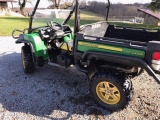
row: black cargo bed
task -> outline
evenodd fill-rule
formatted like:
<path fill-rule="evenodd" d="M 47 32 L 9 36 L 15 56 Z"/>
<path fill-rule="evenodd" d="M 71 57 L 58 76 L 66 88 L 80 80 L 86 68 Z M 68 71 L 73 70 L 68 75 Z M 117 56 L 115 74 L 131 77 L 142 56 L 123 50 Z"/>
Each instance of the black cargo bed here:
<path fill-rule="evenodd" d="M 136 41 L 145 42 L 151 41 L 153 40 L 160 41 L 160 31 L 159 29 L 155 30 L 151 30 L 147 29 L 137 28 L 123 27 L 119 26 L 109 25 L 104 36 L 105 37 L 115 38 L 119 39 L 123 39 Z"/>

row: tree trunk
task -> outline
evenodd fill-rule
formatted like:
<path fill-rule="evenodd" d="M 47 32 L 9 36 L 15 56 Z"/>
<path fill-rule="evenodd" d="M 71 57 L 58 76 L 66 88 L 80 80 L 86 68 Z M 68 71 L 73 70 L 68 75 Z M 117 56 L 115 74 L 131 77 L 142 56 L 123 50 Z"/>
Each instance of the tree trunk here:
<path fill-rule="evenodd" d="M 27 0 L 24 0 L 23 3 L 21 3 L 19 2 L 21 14 L 25 16 L 24 8 L 25 8 Z"/>

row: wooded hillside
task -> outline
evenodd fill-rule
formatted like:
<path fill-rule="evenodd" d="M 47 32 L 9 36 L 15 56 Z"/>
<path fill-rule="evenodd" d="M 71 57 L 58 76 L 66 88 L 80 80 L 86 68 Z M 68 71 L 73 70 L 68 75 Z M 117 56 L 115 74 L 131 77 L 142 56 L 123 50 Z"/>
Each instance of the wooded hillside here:
<path fill-rule="evenodd" d="M 116 18 L 114 19 L 119 18 L 119 19 L 123 18 L 130 19 L 136 16 L 141 16 L 139 12 L 137 12 L 137 9 L 140 8 L 147 8 L 148 6 L 148 4 L 137 4 L 139 3 L 131 4 L 122 4 L 118 3 L 120 4 L 111 4 L 110 8 L 109 17 L 110 18 Z M 98 2 L 94 1 L 92 2 L 90 2 L 86 8 L 86 10 L 94 12 L 104 16 L 106 13 L 106 6 L 108 5 L 102 2 Z"/>

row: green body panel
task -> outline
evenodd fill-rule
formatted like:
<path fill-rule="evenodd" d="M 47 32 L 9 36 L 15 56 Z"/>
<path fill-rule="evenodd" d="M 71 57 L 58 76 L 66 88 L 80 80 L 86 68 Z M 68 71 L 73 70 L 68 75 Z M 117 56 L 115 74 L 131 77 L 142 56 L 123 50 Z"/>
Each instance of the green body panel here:
<path fill-rule="evenodd" d="M 73 34 L 71 32 L 70 34 L 63 37 L 63 42 L 67 42 L 71 40 L 73 40 Z"/>
<path fill-rule="evenodd" d="M 32 44 L 34 52 L 35 57 L 43 57 L 44 60 L 48 59 L 48 51 L 46 45 L 45 46 L 44 41 L 41 40 L 40 36 L 36 33 L 32 33 L 30 34 L 26 34 L 24 35 L 24 39 L 28 41 Z"/>
<path fill-rule="evenodd" d="M 108 45 L 96 43 L 82 41 L 78 41 L 78 51 L 83 52 L 97 52 L 110 53 L 119 54 L 127 56 L 131 56 L 139 58 L 144 58 L 145 56 L 145 51 L 141 50 L 134 49 L 122 47 Z"/>

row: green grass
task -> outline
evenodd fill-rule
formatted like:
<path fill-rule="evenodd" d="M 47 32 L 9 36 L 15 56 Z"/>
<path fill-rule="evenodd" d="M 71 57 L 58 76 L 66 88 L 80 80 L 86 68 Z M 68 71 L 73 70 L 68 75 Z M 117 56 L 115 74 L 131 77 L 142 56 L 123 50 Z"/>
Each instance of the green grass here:
<path fill-rule="evenodd" d="M 94 23 L 98 21 L 96 20 L 82 20 L 80 21 L 81 25 Z M 70 20 L 69 20 L 67 24 L 69 24 L 72 28 L 74 25 L 74 20 L 72 19 Z"/>
<path fill-rule="evenodd" d="M 28 25 L 29 18 L 19 17 L 0 17 L 0 36 L 11 36 L 12 35 L 12 31 L 15 29 L 18 29 L 23 30 L 24 28 L 28 28 L 29 24 Z"/>
<path fill-rule="evenodd" d="M 0 17 L 0 36 L 11 36 L 14 29 L 15 31 L 15 29 L 24 30 L 26 28 L 28 28 L 29 24 L 29 18 L 25 17 Z M 97 20 L 84 20 L 80 22 L 82 23 L 80 24 L 89 24 L 95 22 L 97 22 Z M 74 25 L 74 20 L 72 19 L 67 23 L 73 27 Z M 40 24 L 42 23 L 38 22 L 37 25 L 38 23 Z M 47 26 L 47 23 L 46 24 Z"/>
<path fill-rule="evenodd" d="M 100 15 L 90 11 L 81 11 L 80 18 L 81 16 L 81 20 L 96 20 L 103 21 L 106 19 L 104 17 Z"/>
<path fill-rule="evenodd" d="M 29 24 L 29 18 L 25 17 L 0 17 L 0 36 L 11 36 L 14 29 L 18 29 L 23 30 L 24 28 L 28 28 Z M 135 24 L 131 24 L 116 22 L 110 22 L 110 24 L 115 24 L 113 25 L 128 27 L 143 28 L 157 29 L 160 28 L 160 27 L 153 25 L 149 25 Z M 98 19 L 92 19 L 94 18 L 90 15 L 93 13 L 89 12 L 83 11 L 81 15 L 81 25 L 93 23 L 98 21 Z M 74 19 L 72 19 L 67 23 L 73 27 L 74 25 Z M 88 16 L 87 18 L 85 17 Z M 100 18 L 99 16 L 98 18 Z M 89 17 L 90 16 L 92 17 Z"/>

